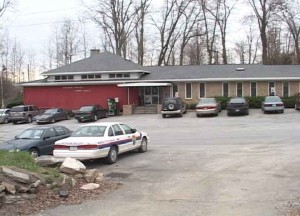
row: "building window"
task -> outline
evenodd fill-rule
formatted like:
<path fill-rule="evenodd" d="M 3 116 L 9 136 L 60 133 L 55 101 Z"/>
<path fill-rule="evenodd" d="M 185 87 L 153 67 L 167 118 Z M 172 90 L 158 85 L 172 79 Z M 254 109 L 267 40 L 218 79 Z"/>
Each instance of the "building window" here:
<path fill-rule="evenodd" d="M 129 78 L 130 76 L 130 74 L 129 73 L 125 73 L 124 76 L 124 78 Z"/>
<path fill-rule="evenodd" d="M 191 99 L 192 97 L 192 84 L 190 83 L 186 83 L 185 86 L 185 98 L 187 99 Z"/>
<path fill-rule="evenodd" d="M 73 75 L 63 75 L 61 76 L 55 76 L 55 80 L 57 81 L 61 81 L 61 80 L 65 81 L 66 80 L 73 80 L 74 79 Z"/>
<path fill-rule="evenodd" d="M 273 96 L 276 95 L 275 84 L 275 82 L 269 82 L 269 88 L 268 86 L 269 96 Z"/>
<path fill-rule="evenodd" d="M 119 78 L 123 78 L 123 74 L 116 74 L 116 77 Z"/>
<path fill-rule="evenodd" d="M 89 74 L 88 77 L 88 79 L 94 79 L 95 75 L 91 74 Z"/>
<path fill-rule="evenodd" d="M 116 74 L 109 74 L 109 78 L 115 78 L 116 76 Z"/>
<path fill-rule="evenodd" d="M 223 97 L 228 97 L 229 95 L 229 84 L 227 83 L 223 83 Z"/>
<path fill-rule="evenodd" d="M 289 82 L 283 82 L 283 97 L 289 97 Z"/>
<path fill-rule="evenodd" d="M 243 83 L 241 82 L 239 82 L 235 85 L 237 85 L 237 89 L 236 87 L 237 92 L 235 93 L 237 93 L 237 97 L 243 97 Z"/>
<path fill-rule="evenodd" d="M 206 87 L 205 83 L 200 83 L 199 88 L 200 86 L 199 91 L 200 89 L 199 93 L 199 97 L 201 98 L 204 98 L 206 95 Z"/>
<path fill-rule="evenodd" d="M 87 79 L 87 75 L 81 75 L 81 79 Z"/>
<path fill-rule="evenodd" d="M 95 74 L 95 79 L 101 79 L 101 75 L 99 74 Z"/>
<path fill-rule="evenodd" d="M 251 82 L 250 86 L 251 90 L 250 88 L 251 96 L 252 97 L 256 97 L 257 96 L 256 83 L 257 82 Z"/>

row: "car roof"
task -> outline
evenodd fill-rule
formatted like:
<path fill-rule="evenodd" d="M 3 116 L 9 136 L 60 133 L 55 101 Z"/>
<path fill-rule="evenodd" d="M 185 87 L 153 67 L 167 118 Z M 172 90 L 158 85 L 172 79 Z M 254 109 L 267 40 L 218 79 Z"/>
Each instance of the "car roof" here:
<path fill-rule="evenodd" d="M 42 126 L 37 126 L 29 128 L 27 129 L 46 129 L 56 127 L 66 127 L 62 125 L 44 125 Z"/>
<path fill-rule="evenodd" d="M 94 122 L 96 123 L 91 123 L 80 126 L 80 127 L 91 126 L 110 126 L 116 124 L 124 124 L 126 123 L 118 122 Z"/>

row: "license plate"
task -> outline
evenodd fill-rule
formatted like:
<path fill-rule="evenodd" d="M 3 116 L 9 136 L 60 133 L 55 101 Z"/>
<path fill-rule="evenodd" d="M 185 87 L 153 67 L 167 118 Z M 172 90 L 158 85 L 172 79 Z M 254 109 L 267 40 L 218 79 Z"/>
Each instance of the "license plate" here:
<path fill-rule="evenodd" d="M 77 149 L 77 147 L 72 146 L 68 149 L 71 151 L 76 151 Z"/>
<path fill-rule="evenodd" d="M 271 105 L 274 107 L 276 107 L 276 104 Z"/>
<path fill-rule="evenodd" d="M 79 118 L 83 119 L 85 117 L 82 116 Z"/>
<path fill-rule="evenodd" d="M 234 111 L 238 112 L 241 110 L 237 109 Z"/>

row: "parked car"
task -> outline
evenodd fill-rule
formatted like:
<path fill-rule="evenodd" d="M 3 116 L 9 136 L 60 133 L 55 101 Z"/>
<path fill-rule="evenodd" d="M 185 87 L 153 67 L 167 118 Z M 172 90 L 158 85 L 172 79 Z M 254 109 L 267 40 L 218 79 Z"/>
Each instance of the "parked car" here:
<path fill-rule="evenodd" d="M 10 114 L 9 116 L 9 120 L 13 122 L 13 124 L 17 124 L 19 122 L 24 122 L 31 123 L 33 119 L 36 115 L 40 114 L 41 112 L 36 106 L 32 105 L 18 105 L 20 106 L 15 106 L 11 108 Z"/>
<path fill-rule="evenodd" d="M 183 102 L 181 98 L 177 97 L 169 97 L 163 99 L 161 113 L 163 118 L 167 117 L 168 116 L 179 116 L 181 117 L 187 112 L 187 108 L 186 103 Z"/>
<path fill-rule="evenodd" d="M 295 96 L 295 110 L 300 110 L 300 93 L 297 93 Z"/>
<path fill-rule="evenodd" d="M 219 102 L 214 98 L 201 98 L 196 106 L 196 116 L 199 117 L 203 115 L 214 115 L 218 116 L 219 112 L 221 112 L 221 103 Z"/>
<path fill-rule="evenodd" d="M 6 124 L 7 123 L 10 121 L 9 118 L 10 109 L 0 109 L 0 123 Z"/>
<path fill-rule="evenodd" d="M 45 112 L 41 114 L 36 116 L 34 119 L 35 120 L 37 124 L 46 123 L 54 123 L 57 121 L 61 120 L 65 120 L 70 119 L 70 115 L 69 111 L 65 110 L 61 108 L 52 108 L 44 111 Z"/>
<path fill-rule="evenodd" d="M 147 151 L 147 147 L 149 140 L 147 133 L 139 131 L 123 123 L 113 122 L 107 122 L 103 123 L 93 123 L 82 126 L 75 130 L 69 138 L 63 139 L 55 142 L 53 155 L 56 157 L 64 157 L 62 158 L 70 157 L 75 158 L 79 160 L 86 160 L 100 158 L 106 158 L 107 163 L 115 163 L 117 160 L 118 154 L 137 149 L 141 153 Z"/>
<path fill-rule="evenodd" d="M 32 156 L 36 157 L 42 155 L 53 154 L 53 146 L 56 141 L 70 136 L 72 132 L 67 127 L 56 125 L 52 126 L 41 126 L 29 128 L 21 132 L 19 135 L 15 136 L 15 139 L 4 142 L 0 147 L 1 150 L 16 151 L 28 151 Z"/>
<path fill-rule="evenodd" d="M 248 115 L 249 113 L 249 105 L 245 98 L 239 97 L 235 97 L 237 98 L 231 98 L 228 103 L 227 106 L 227 115 L 230 116 L 234 114 L 239 114 Z"/>
<path fill-rule="evenodd" d="M 90 121 L 96 121 L 101 118 L 105 118 L 108 117 L 108 113 L 107 109 L 102 108 L 100 105 L 88 105 L 86 106 L 82 106 L 77 113 L 76 111 L 75 114 L 75 118 L 79 121 L 77 122 Z"/>
<path fill-rule="evenodd" d="M 284 113 L 284 104 L 279 96 L 267 96 L 263 102 L 262 103 L 262 110 L 264 113 L 273 112 Z"/>

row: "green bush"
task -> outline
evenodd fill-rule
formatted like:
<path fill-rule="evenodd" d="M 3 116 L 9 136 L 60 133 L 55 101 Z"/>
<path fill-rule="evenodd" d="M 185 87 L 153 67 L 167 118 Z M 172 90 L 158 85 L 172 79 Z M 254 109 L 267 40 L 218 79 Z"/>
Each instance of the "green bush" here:
<path fill-rule="evenodd" d="M 197 103 L 190 103 L 188 104 L 187 105 L 187 109 L 193 109 L 191 110 L 196 109 L 196 107 Z"/>
<path fill-rule="evenodd" d="M 23 105 L 23 101 L 14 101 L 12 102 L 6 105 L 8 106 L 5 107 L 10 108 L 11 108 L 15 106 L 22 105 Z"/>
<path fill-rule="evenodd" d="M 282 100 L 284 102 L 285 108 L 294 108 L 295 106 L 295 104 L 296 96 L 291 96 L 289 97 L 283 97 Z"/>
<path fill-rule="evenodd" d="M 244 98 L 248 101 L 249 105 L 249 108 L 254 109 L 260 109 L 261 107 L 262 102 L 263 102 L 265 97 L 261 96 L 256 96 L 258 97 L 246 97 Z"/>
<path fill-rule="evenodd" d="M 219 101 L 221 104 L 221 109 L 224 110 L 227 108 L 227 104 L 230 99 L 230 97 L 225 97 L 219 96 L 221 97 L 215 97 L 217 101 Z"/>

